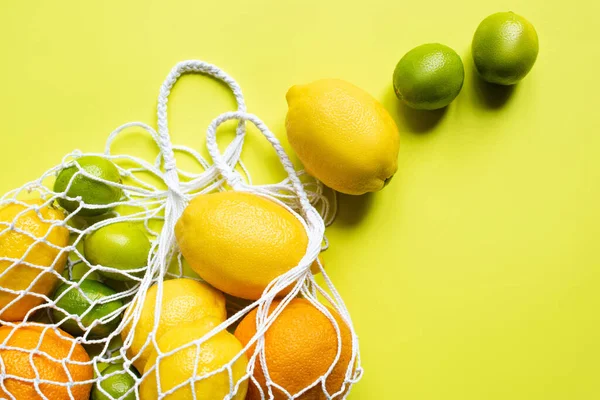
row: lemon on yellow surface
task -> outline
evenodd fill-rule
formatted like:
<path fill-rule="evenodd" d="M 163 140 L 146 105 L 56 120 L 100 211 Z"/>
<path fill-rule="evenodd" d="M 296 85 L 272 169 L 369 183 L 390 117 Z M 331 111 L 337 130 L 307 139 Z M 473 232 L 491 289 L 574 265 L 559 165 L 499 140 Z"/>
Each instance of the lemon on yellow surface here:
<path fill-rule="evenodd" d="M 416 47 L 404 55 L 398 63 L 393 74 L 393 85 L 396 96 L 409 106 L 416 109 L 431 110 L 438 109 L 448 106 L 458 95 L 462 88 L 464 80 L 464 67 L 460 56 L 450 47 L 437 43 L 430 43 Z"/>
<path fill-rule="evenodd" d="M 511 85 L 515 84 L 524 78 L 532 68 L 538 56 L 539 46 L 537 32 L 531 23 L 523 17 L 512 12 L 500 12 L 489 16 L 481 22 L 474 35 L 472 45 L 472 54 L 476 69 L 481 77 L 488 82 L 505 85 Z"/>
<path fill-rule="evenodd" d="M 288 110 L 286 125 L 289 142 L 308 172 L 328 186 L 340 192 L 355 195 L 378 191 L 384 187 L 396 172 L 399 147 L 399 134 L 396 124 L 383 106 L 368 93 L 345 81 L 334 79 L 324 79 L 305 85 L 293 86 L 287 93 Z"/>
<path fill-rule="evenodd" d="M 177 223 L 175 231 L 180 250 L 192 269 L 213 286 L 233 296 L 245 299 L 258 299 L 266 287 L 272 280 L 296 266 L 304 255 L 308 244 L 308 238 L 302 223 L 288 210 L 270 199 L 250 193 L 229 191 L 199 196 L 192 200 Z"/>
<path fill-rule="evenodd" d="M 80 166 L 72 165 L 65 168 L 59 173 L 54 185 L 54 191 L 58 193 L 66 193 L 66 196 L 73 199 L 79 197 L 87 205 L 106 205 L 118 202 L 122 195 L 122 190 L 117 187 L 83 175 L 80 171 L 80 168 L 90 175 L 113 183 L 121 183 L 121 178 L 118 169 L 110 160 L 95 156 L 84 156 L 73 161 Z M 96 216 L 110 211 L 111 207 L 102 208 L 100 207 L 84 207 L 77 213 L 83 216 Z M 58 202 L 63 208 L 69 212 L 73 212 L 77 210 L 80 205 L 78 201 L 59 198 Z"/>
<path fill-rule="evenodd" d="M 66 227 L 57 225 L 65 219 L 62 211 L 44 205 L 40 200 L 26 201 L 27 206 L 20 204 L 10 204 L 0 208 L 0 257 L 8 259 L 0 261 L 0 319 L 7 321 L 18 321 L 24 319 L 29 311 L 43 302 L 42 298 L 26 294 L 6 309 L 3 309 L 17 297 L 13 294 L 5 291 L 7 289 L 18 291 L 27 289 L 31 292 L 49 296 L 53 292 L 58 278 L 56 274 L 62 273 L 67 260 L 67 252 L 62 249 L 69 244 L 69 232 Z M 14 221 L 14 227 L 26 233 L 11 230 L 10 226 Z M 49 244 L 34 241 L 44 238 Z M 39 207 L 39 215 L 32 208 Z M 32 282 L 37 279 L 36 283 L 29 289 Z M 35 268 L 25 263 L 41 267 Z M 23 263 L 18 261 L 24 257 Z"/>
<path fill-rule="evenodd" d="M 225 298 L 222 293 L 206 284 L 189 279 L 176 279 L 164 281 L 163 288 L 161 310 L 157 329 L 154 335 L 158 339 L 167 332 L 174 329 L 179 329 L 180 325 L 207 317 L 214 317 L 221 322 L 226 320 Z M 137 357 L 133 362 L 138 371 L 142 371 L 153 349 L 153 345 L 150 341 L 150 335 L 153 331 L 158 288 L 155 284 L 148 291 L 143 303 L 139 320 L 133 333 L 133 340 L 127 354 L 130 358 Z M 125 341 L 132 328 L 130 323 L 121 334 L 123 341 Z M 125 318 L 127 318 L 135 304 L 132 304 L 126 311 Z M 148 343 L 144 350 L 141 349 Z"/>
<path fill-rule="evenodd" d="M 9 400 L 8 392 L 18 400 L 40 400 L 44 399 L 61 400 L 85 400 L 89 398 L 92 385 L 89 381 L 93 376 L 93 368 L 90 363 L 90 358 L 81 344 L 73 344 L 71 336 L 57 328 L 57 333 L 51 328 L 43 328 L 39 326 L 32 326 L 20 325 L 13 331 L 13 327 L 5 326 L 0 327 L 0 344 L 4 342 L 10 334 L 10 338 L 6 344 L 17 349 L 0 349 L 0 360 L 3 366 L 2 377 L 7 393 L 0 387 L 0 398 Z M 33 382 L 24 381 L 7 376 L 15 376 L 20 378 L 33 380 L 36 376 L 36 369 L 40 380 L 48 381 L 39 385 L 39 389 L 45 397 L 41 397 L 37 392 Z M 36 349 L 61 362 L 40 354 L 31 354 L 27 352 Z M 74 383 L 70 390 L 72 397 L 70 397 L 68 387 L 59 385 L 70 382 Z"/>
<path fill-rule="evenodd" d="M 304 299 L 294 299 L 281 313 L 265 334 L 265 358 L 271 380 L 293 396 L 313 383 L 328 371 L 335 358 L 338 347 L 338 340 L 334 326 L 324 314 L 308 301 Z M 352 356 L 352 339 L 350 330 L 335 311 L 330 309 L 339 326 L 341 337 L 341 353 L 338 361 L 326 381 L 326 388 L 330 395 L 343 391 L 343 384 Z M 256 308 L 244 318 L 235 331 L 235 335 L 245 347 L 256 333 Z M 320 384 L 296 398 L 300 400 L 327 400 Z M 257 358 L 253 377 L 260 383 L 263 393 L 267 393 L 266 380 L 259 361 Z M 250 383 L 246 400 L 261 400 L 260 392 L 254 383 Z M 289 398 L 281 391 L 273 386 L 274 400 L 283 400 Z M 255 345 L 248 350 L 248 358 L 254 353 Z M 271 312 L 278 304 L 272 303 Z M 335 399 L 344 397 L 339 395 Z"/>
<path fill-rule="evenodd" d="M 150 357 L 144 370 L 144 374 L 148 373 L 157 363 L 159 370 L 161 389 L 163 393 L 193 378 L 195 371 L 197 378 L 220 369 L 234 359 L 243 349 L 242 345 L 236 337 L 227 331 L 222 331 L 205 342 L 199 347 L 192 345 L 185 347 L 158 361 L 158 352 L 154 351 Z M 165 333 L 158 341 L 158 346 L 163 354 L 187 345 L 200 338 L 213 329 L 219 323 L 213 318 L 199 320 L 182 326 Z M 228 369 L 196 382 L 193 386 L 196 400 L 211 400 L 222 399 L 230 393 L 230 378 Z M 141 400 L 158 400 L 158 389 L 155 370 L 143 380 L 140 389 Z M 242 353 L 238 359 L 231 366 L 232 380 L 234 388 L 245 374 L 248 362 L 246 355 Z M 168 396 L 168 400 L 188 400 L 193 398 L 191 385 L 185 385 Z M 239 382 L 239 388 L 231 400 L 245 400 L 249 381 Z"/>
<path fill-rule="evenodd" d="M 86 259 L 93 265 L 99 265 L 117 270 L 113 272 L 109 271 L 97 270 L 99 274 L 106 278 L 121 281 L 130 281 L 133 280 L 123 273 L 129 273 L 139 277 L 143 276 L 143 272 L 129 272 L 146 267 L 148 263 L 148 258 L 151 248 L 151 244 L 146 234 L 143 230 L 131 223 L 116 223 L 101 228 L 86 237 L 84 241 L 84 251 Z"/>

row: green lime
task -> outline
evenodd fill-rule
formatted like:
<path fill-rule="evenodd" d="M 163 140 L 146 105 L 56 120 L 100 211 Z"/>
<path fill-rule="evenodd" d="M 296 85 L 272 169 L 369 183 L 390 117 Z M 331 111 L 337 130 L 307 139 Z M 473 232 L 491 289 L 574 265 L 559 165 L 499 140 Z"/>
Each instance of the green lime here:
<path fill-rule="evenodd" d="M 123 307 L 123 303 L 120 299 L 104 303 L 97 303 L 89 310 L 93 301 L 100 300 L 118 293 L 101 283 L 93 280 L 83 280 L 79 285 L 80 291 L 76 287 L 66 283 L 59 286 L 54 295 L 54 299 L 57 299 L 61 294 L 66 293 L 57 301 L 56 305 L 71 315 L 81 316 L 81 324 L 87 328 L 95 324 L 88 335 L 91 338 L 103 338 L 115 330 L 121 321 L 121 316 L 112 316 L 109 321 L 95 322 L 108 316 Z M 76 336 L 80 336 L 84 333 L 75 320 L 71 318 L 64 321 L 61 325 L 62 329 Z M 54 322 L 61 322 L 65 317 L 65 313 L 57 309 L 52 309 L 52 315 Z"/>
<path fill-rule="evenodd" d="M 416 109 L 432 110 L 446 107 L 457 97 L 462 88 L 464 80 L 464 67 L 460 56 L 452 49 L 444 45 L 436 43 L 420 45 L 406 53 L 398 63 L 393 73 L 393 84 L 396 95 L 409 106 Z"/>
<path fill-rule="evenodd" d="M 65 279 L 70 280 L 76 282 L 82 279 L 84 275 L 86 275 L 86 279 L 98 281 L 101 281 L 100 275 L 95 271 L 88 273 L 90 269 L 85 263 L 79 263 L 72 266 L 70 271 L 66 267 L 62 274 Z"/>
<path fill-rule="evenodd" d="M 151 247 L 150 242 L 145 232 L 133 224 L 125 223 L 118 223 L 103 227 L 89 235 L 84 242 L 84 251 L 86 259 L 93 265 L 98 265 L 125 272 L 146 267 Z M 107 278 L 120 281 L 132 280 L 124 274 L 117 271 L 107 271 L 97 270 L 101 275 Z M 131 273 L 135 276 L 143 276 L 143 271 Z"/>
<path fill-rule="evenodd" d="M 474 35 L 472 45 L 472 53 L 475 66 L 480 76 L 487 82 L 505 85 L 511 85 L 515 84 L 524 78 L 532 68 L 537 58 L 539 49 L 538 37 L 535 29 L 531 23 L 524 18 L 512 12 L 501 12 L 489 16 L 481 22 Z"/>
<path fill-rule="evenodd" d="M 136 394 L 133 388 L 135 387 L 136 379 L 142 377 L 132 366 L 130 371 L 125 370 L 122 364 L 116 364 L 106 368 L 101 372 L 102 376 L 106 376 L 115 373 L 115 375 L 109 376 L 94 384 L 92 390 L 90 400 L 111 400 L 115 399 L 124 400 L 136 400 Z M 101 391 L 100 387 L 111 396 L 109 397 Z"/>
<path fill-rule="evenodd" d="M 96 364 L 99 372 L 102 373 L 106 368 L 110 366 L 110 364 L 102 362 L 100 362 Z M 97 378 L 96 368 L 94 368 L 94 378 Z"/>
<path fill-rule="evenodd" d="M 112 208 L 93 208 L 85 207 L 87 205 L 105 205 L 118 202 L 122 195 L 121 189 L 81 174 L 77 165 L 72 165 L 61 170 L 54 184 L 54 191 L 58 193 L 64 193 L 71 198 L 80 197 L 85 206 L 79 212 L 80 215 L 87 216 L 95 216 L 108 212 Z M 117 183 L 121 182 L 120 174 L 116 166 L 110 161 L 100 157 L 94 156 L 84 156 L 73 161 L 80 166 L 84 171 L 92 176 L 111 182 Z M 74 212 L 81 205 L 78 201 L 59 198 L 58 202 L 64 209 L 70 212 Z"/>

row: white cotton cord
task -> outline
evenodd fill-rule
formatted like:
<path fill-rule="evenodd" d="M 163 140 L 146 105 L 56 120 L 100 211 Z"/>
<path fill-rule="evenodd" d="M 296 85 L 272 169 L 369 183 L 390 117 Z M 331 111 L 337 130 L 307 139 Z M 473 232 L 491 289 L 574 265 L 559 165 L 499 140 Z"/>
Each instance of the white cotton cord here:
<path fill-rule="evenodd" d="M 320 386 L 326 400 L 345 399 L 350 389 L 362 376 L 358 340 L 347 308 L 319 260 L 319 254 L 329 246 L 324 228 L 332 223 L 337 210 L 336 194 L 304 172 L 296 170 L 278 139 L 256 115 L 247 112 L 242 90 L 234 79 L 214 65 L 201 61 L 192 60 L 179 63 L 170 71 L 159 91 L 157 110 L 157 130 L 143 122 L 130 122 L 115 129 L 109 136 L 103 153 L 83 153 L 77 150 L 65 156 L 60 164 L 47 171 L 39 178 L 1 196 L 0 206 L 14 205 L 22 208 L 11 222 L 0 222 L 0 236 L 9 232 L 29 239 L 32 244 L 21 258 L 0 257 L 0 263 L 7 265 L 0 274 L 0 279 L 17 271 L 20 266 L 34 269 L 53 275 L 59 284 L 65 284 L 89 301 L 89 307 L 80 315 L 72 314 L 58 305 L 67 292 L 55 298 L 32 291 L 43 275 L 39 274 L 24 290 L 5 288 L 4 292 L 15 297 L 0 309 L 1 314 L 27 295 L 39 298 L 41 303 L 30 310 L 22 322 L 0 320 L 0 324 L 13 329 L 0 345 L 0 387 L 12 399 L 16 398 L 6 389 L 6 379 L 32 384 L 40 398 L 45 398 L 40 385 L 49 384 L 65 387 L 71 400 L 75 400 L 72 389 L 79 385 L 98 382 L 101 378 L 98 363 L 122 362 L 126 370 L 147 350 L 157 351 L 157 363 L 140 378 L 129 372 L 136 385 L 130 391 L 138 400 L 140 383 L 152 374 L 157 378 L 158 399 L 166 399 L 178 390 L 187 388 L 195 400 L 195 384 L 220 374 L 226 374 L 229 390 L 223 400 L 232 400 L 243 384 L 254 385 L 262 400 L 273 399 L 276 393 L 295 400 Z M 257 301 L 239 307 L 234 314 L 202 337 L 167 353 L 158 348 L 157 330 L 161 315 L 165 279 L 175 277 L 202 280 L 195 275 L 186 275 L 181 254 L 176 243 L 174 227 L 189 202 L 197 196 L 225 190 L 238 190 L 269 198 L 291 213 L 301 224 L 308 238 L 307 249 L 298 264 L 271 282 Z M 265 334 L 293 300 L 300 296 L 311 302 L 331 323 L 338 339 L 335 357 L 323 375 L 296 393 L 290 393 L 271 377 L 266 350 Z M 211 122 L 206 131 L 207 148 L 211 159 L 207 160 L 196 150 L 186 146 L 172 144 L 168 126 L 168 98 L 179 77 L 188 73 L 200 73 L 224 82 L 234 95 L 238 110 L 221 114 Z M 196 364 L 194 376 L 167 390 L 161 383 L 161 361 L 186 347 L 195 348 L 198 362 L 204 344 L 216 335 L 238 323 L 256 308 L 256 333 L 239 353 L 217 369 L 201 375 Z M 103 227 L 122 222 L 139 224 L 150 236 L 151 248 L 146 267 L 124 272 L 107 266 L 91 264 L 80 250 L 84 238 Z M 74 321 L 84 334 L 69 340 L 69 354 L 74 354 L 76 343 L 100 349 L 90 362 L 75 361 L 69 358 L 58 359 L 40 350 L 41 339 L 32 350 L 18 349 L 8 343 L 23 324 L 55 330 L 67 321 Z M 282 182 L 253 186 L 251 174 L 241 160 L 247 122 L 253 123 L 272 146 L 287 175 Z M 109 205 L 85 204 L 82 199 L 70 197 L 68 193 L 76 176 L 122 190 L 122 198 Z M 145 132 L 158 146 L 159 154 L 151 161 L 125 154 L 114 154 L 113 144 L 121 135 L 131 130 Z M 96 272 L 122 273 L 132 282 L 123 290 L 103 298 L 89 298 L 78 285 Z M 153 330 L 144 340 L 141 351 L 135 356 L 129 353 L 148 291 L 153 286 L 157 287 Z M 50 230 L 39 237 L 18 226 L 18 220 L 32 212 L 54 229 L 68 229 L 72 239 L 69 245 L 62 247 L 50 242 Z M 81 167 L 76 160 L 85 156 L 103 157 L 116 165 L 122 180 L 117 183 L 96 177 Z M 353 353 L 342 384 L 337 393 L 328 393 L 326 382 L 349 344 Z M 17 376 L 1 356 L 7 350 L 26 351 L 33 378 Z M 48 220 L 41 215 L 41 209 L 55 205 L 59 198 L 77 202 L 79 207 L 62 221 Z M 59 363 L 67 378 L 67 382 L 53 382 L 41 375 L 33 361 L 40 356 Z M 238 120 L 236 135 L 222 153 L 219 149 L 216 136 L 219 126 L 229 120 Z M 58 194 L 51 189 L 51 181 L 62 169 L 73 166 L 77 168 L 66 189 Z M 87 327 L 83 320 L 96 306 L 108 304 L 118 300 L 123 304 Z M 36 246 L 43 246 L 57 254 L 51 265 L 37 265 L 28 258 Z M 75 382 L 68 366 L 91 365 L 99 378 L 84 382 Z M 116 208 L 101 218 L 87 221 L 76 215 L 82 209 L 104 209 L 110 207 Z M 93 337 L 92 328 L 119 319 L 118 326 L 104 337 Z M 185 155 L 195 162 L 200 172 L 189 171 L 177 166 L 177 155 Z M 247 355 L 249 362 L 244 375 L 236 381 L 233 375 L 234 363 Z M 321 288 L 310 270 L 316 262 L 326 284 Z M 63 254 L 68 254 L 65 276 L 54 270 Z M 351 334 L 351 344 L 342 343 L 341 322 Z M 86 268 L 78 280 L 73 280 L 75 266 Z M 27 203 L 23 197 L 43 198 L 42 204 Z M 256 378 L 259 368 L 267 385 L 262 388 Z M 61 311 L 61 320 L 53 320 L 53 311 Z M 114 347 L 112 343 L 122 336 L 122 346 Z M 110 395 L 100 386 L 101 393 Z"/>

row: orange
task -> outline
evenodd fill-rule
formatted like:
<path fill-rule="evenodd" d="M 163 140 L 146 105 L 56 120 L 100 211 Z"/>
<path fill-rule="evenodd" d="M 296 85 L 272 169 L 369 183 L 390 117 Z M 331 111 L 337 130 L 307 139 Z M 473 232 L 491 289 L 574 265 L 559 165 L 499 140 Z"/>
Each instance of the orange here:
<path fill-rule="evenodd" d="M 18 291 L 27 289 L 35 279 L 39 278 L 29 291 L 48 296 L 54 290 L 57 280 L 57 275 L 63 272 L 67 258 L 67 252 L 62 250 L 69 242 L 69 232 L 66 227 L 55 225 L 59 221 L 64 220 L 64 214 L 60 211 L 51 207 L 42 207 L 41 200 L 27 201 L 29 207 L 19 204 L 9 204 L 0 209 L 0 256 L 14 260 L 19 260 L 25 255 L 24 261 L 39 267 L 35 268 L 23 263 L 14 264 L 11 260 L 0 260 L 0 295 L 0 311 L 17 296 L 2 290 L 4 288 Z M 43 298 L 30 295 L 25 295 L 0 314 L 0 319 L 6 321 L 20 321 L 24 319 L 29 311 L 42 303 Z M 28 233 L 29 235 L 11 230 L 8 225 L 14 222 L 15 227 Z M 58 248 L 42 242 L 35 244 L 33 238 L 45 240 Z M 41 207 L 39 211 L 40 216 L 32 209 L 26 210 L 33 206 Z"/>
<path fill-rule="evenodd" d="M 194 271 L 210 284 L 220 290 L 235 297 L 252 300 L 258 299 L 271 281 L 296 266 L 305 254 L 308 243 L 308 237 L 300 220 L 287 209 L 270 199 L 250 193 L 229 191 L 197 196 L 192 200 L 176 225 L 175 232 L 181 252 Z"/>
<path fill-rule="evenodd" d="M 311 385 L 329 369 L 335 358 L 338 345 L 336 332 L 330 320 L 306 299 L 294 299 L 283 311 L 265 334 L 265 350 L 267 369 L 272 380 L 293 395 Z M 352 355 L 351 332 L 336 312 L 330 309 L 339 326 L 342 339 L 342 350 L 340 358 L 326 381 L 327 390 L 331 396 L 341 390 Z M 235 331 L 235 335 L 245 346 L 256 333 L 256 309 L 245 317 Z M 301 400 L 323 400 L 327 398 L 320 384 L 298 397 Z M 264 374 L 257 357 L 254 376 L 261 386 L 263 392 L 267 393 Z M 246 400 L 257 400 L 261 398 L 258 388 L 251 382 Z M 288 399 L 283 392 L 273 387 L 274 400 Z M 255 346 L 248 350 L 248 358 L 252 356 Z M 272 304 L 271 311 L 276 307 L 276 303 Z"/>
<path fill-rule="evenodd" d="M 25 350 L 35 349 L 40 341 L 39 351 L 44 352 L 51 357 L 61 360 L 67 359 L 66 364 L 69 373 L 74 384 L 70 391 L 75 400 L 87 400 L 90 394 L 92 382 L 82 383 L 93 378 L 93 368 L 90 364 L 82 365 L 71 362 L 90 363 L 90 358 L 82 346 L 73 342 L 71 336 L 57 328 L 58 333 L 51 328 L 44 328 L 37 326 L 20 325 L 15 328 L 4 326 L 0 327 L 0 346 L 10 346 Z M 15 379 L 14 377 L 29 379 L 35 379 L 35 371 L 32 367 L 29 353 L 16 350 L 0 349 L 0 358 L 5 368 L 4 384 L 9 393 L 19 400 L 35 400 L 43 398 L 37 392 L 33 382 L 26 382 Z M 52 383 L 69 383 L 69 376 L 61 363 L 54 361 L 43 355 L 35 354 L 33 358 L 33 363 L 39 374 L 39 379 L 54 382 L 40 384 L 39 389 L 46 398 L 54 400 L 66 400 L 70 399 L 68 387 Z M 7 393 L 0 388 L 0 398 L 10 398 Z M 9 340 L 5 343 L 6 338 L 15 329 Z M 74 349 L 69 357 L 73 345 Z"/>

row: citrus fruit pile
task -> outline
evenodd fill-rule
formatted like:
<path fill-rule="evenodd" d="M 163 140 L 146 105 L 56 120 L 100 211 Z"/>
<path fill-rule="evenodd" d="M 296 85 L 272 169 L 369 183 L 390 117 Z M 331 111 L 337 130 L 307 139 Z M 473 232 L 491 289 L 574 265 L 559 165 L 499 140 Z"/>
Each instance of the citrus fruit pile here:
<path fill-rule="evenodd" d="M 323 184 L 338 192 L 355 195 L 382 190 L 390 183 L 398 167 L 399 133 L 393 118 L 377 100 L 361 89 L 343 80 L 327 79 L 291 87 L 287 94 L 288 109 L 286 127 L 289 143 L 313 179 L 301 180 L 278 140 L 256 116 L 247 113 L 238 83 L 216 67 L 199 61 L 186 61 L 175 66 L 160 90 L 158 133 L 143 124 L 127 124 L 111 135 L 106 155 L 83 155 L 77 152 L 36 181 L 6 195 L 0 200 L 0 394 L 3 398 L 68 400 L 160 400 L 237 400 L 282 399 L 319 400 L 345 397 L 362 374 L 357 338 L 348 312 L 324 269 L 321 254 L 330 199 L 324 195 Z M 236 96 L 238 111 L 217 116 L 207 131 L 207 143 L 212 165 L 191 149 L 171 145 L 167 128 L 166 102 L 172 86 L 183 73 L 200 72 L 224 81 Z M 482 22 L 473 39 L 473 57 L 479 74 L 491 83 L 512 84 L 526 76 L 537 57 L 537 37 L 532 26 L 520 16 L 510 13 L 493 15 Z M 446 45 L 430 44 L 411 49 L 400 61 L 394 73 L 394 87 L 398 97 L 414 108 L 435 109 L 448 105 L 463 88 L 464 69 L 460 57 Z M 289 178 L 278 184 L 253 186 L 237 170 L 247 171 L 239 159 L 247 122 L 252 122 L 273 146 Z M 112 156 L 109 145 L 116 135 L 131 125 L 148 130 L 162 151 L 154 164 L 128 155 Z M 218 125 L 230 120 L 239 120 L 238 134 L 222 155 L 216 142 Z M 200 173 L 185 172 L 176 167 L 174 148 L 187 153 L 207 170 Z M 323 273 L 326 287 L 320 285 L 313 275 Z"/>
<path fill-rule="evenodd" d="M 160 142 L 163 169 L 131 156 L 73 154 L 34 183 L 4 196 L 0 204 L 0 318 L 0 360 L 5 369 L 0 379 L 1 397 L 22 399 L 91 400 L 224 399 L 323 399 L 344 397 L 361 374 L 357 340 L 348 312 L 328 278 L 325 291 L 317 282 L 313 274 L 325 273 L 321 254 L 325 224 L 323 218 L 330 207 L 319 180 L 300 179 L 281 147 L 262 122 L 249 114 L 240 113 L 229 116 L 254 123 L 275 147 L 290 178 L 278 185 L 255 187 L 231 177 L 236 173 L 224 158 L 239 151 L 211 154 L 216 167 L 195 175 L 167 167 L 170 143 Z M 291 88 L 289 94 L 288 134 L 301 153 L 314 161 L 306 161 L 306 168 L 339 192 L 358 194 L 380 190 L 387 185 L 397 169 L 398 131 L 390 115 L 371 95 L 344 81 L 330 80 Z M 216 135 L 216 131 L 207 133 L 208 150 Z M 338 169 L 340 163 L 353 164 L 353 169 Z M 318 153 L 323 151 L 331 153 L 329 160 Z M 354 125 L 346 129 L 340 118 Z"/>

